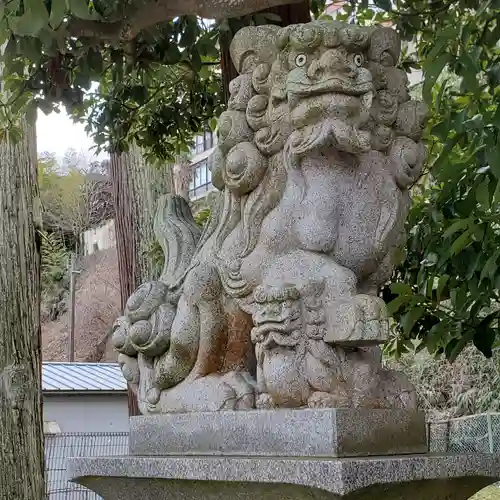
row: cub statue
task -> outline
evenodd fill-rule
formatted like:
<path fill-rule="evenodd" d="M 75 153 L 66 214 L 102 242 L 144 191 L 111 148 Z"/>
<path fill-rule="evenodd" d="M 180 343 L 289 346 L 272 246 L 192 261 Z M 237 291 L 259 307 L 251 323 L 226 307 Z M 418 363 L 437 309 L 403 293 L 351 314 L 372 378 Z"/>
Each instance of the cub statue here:
<path fill-rule="evenodd" d="M 173 194 L 161 198 L 153 227 L 165 254 L 165 266 L 159 280 L 141 285 L 130 298 L 123 315 L 115 324 L 113 340 L 124 375 L 136 391 L 141 412 L 148 413 L 314 407 L 414 408 L 416 390 L 402 374 L 382 368 L 380 346 L 388 337 L 388 320 L 384 303 L 376 292 L 392 274 L 395 249 L 400 245 L 410 200 L 409 189 L 420 174 L 427 152 L 420 141 L 427 113 L 425 105 L 409 98 L 407 74 L 396 67 L 400 54 L 400 41 L 394 29 L 383 27 L 360 27 L 333 21 L 317 21 L 281 28 L 274 26 L 247 27 L 238 32 L 231 43 L 231 57 L 240 75 L 231 82 L 228 108 L 218 120 L 218 144 L 211 158 L 212 182 L 219 191 L 210 219 L 201 234 L 184 199 Z"/>

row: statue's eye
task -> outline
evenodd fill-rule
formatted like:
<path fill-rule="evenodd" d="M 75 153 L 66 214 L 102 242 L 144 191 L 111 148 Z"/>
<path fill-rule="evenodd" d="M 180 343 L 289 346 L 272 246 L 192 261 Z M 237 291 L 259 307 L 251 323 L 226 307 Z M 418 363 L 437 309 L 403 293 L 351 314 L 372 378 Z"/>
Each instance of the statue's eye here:
<path fill-rule="evenodd" d="M 362 54 L 355 54 L 353 60 L 356 66 L 360 67 L 362 66 L 364 62 L 364 58 Z"/>
<path fill-rule="evenodd" d="M 305 54 L 298 54 L 295 59 L 295 63 L 297 67 L 302 67 L 306 64 L 307 60 L 307 58 Z"/>

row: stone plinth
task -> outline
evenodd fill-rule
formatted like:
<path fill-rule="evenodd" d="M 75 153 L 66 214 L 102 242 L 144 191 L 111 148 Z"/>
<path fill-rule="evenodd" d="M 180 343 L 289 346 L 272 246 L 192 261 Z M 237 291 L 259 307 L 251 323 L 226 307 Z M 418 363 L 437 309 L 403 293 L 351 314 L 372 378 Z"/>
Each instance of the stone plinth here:
<path fill-rule="evenodd" d="M 399 500 L 405 498 L 428 500 L 465 500 L 500 477 L 500 457 L 485 454 L 465 455 L 433 455 L 425 453 L 425 425 L 421 414 L 407 411 L 310 409 L 306 410 L 290 410 L 202 413 L 137 417 L 131 419 L 130 456 L 81 458 L 69 459 L 67 473 L 70 480 L 92 489 L 106 500 L 152 499 L 193 500 L 275 500 L 370 499 Z"/>
<path fill-rule="evenodd" d="M 426 453 L 427 445 L 424 413 L 402 410 L 330 409 L 279 409 L 277 410 L 209 412 L 136 417 L 131 419 L 130 454 L 145 456 L 176 455 L 200 455 L 298 457 L 345 457 Z"/>
<path fill-rule="evenodd" d="M 342 498 L 349 500 L 375 499 L 396 500 L 407 498 L 414 500 L 465 500 L 484 487 L 493 483 L 500 475 L 500 457 L 479 455 L 435 456 L 416 455 L 397 457 L 326 459 L 304 458 L 222 457 L 108 457 L 69 459 L 68 464 L 68 475 L 71 480 L 92 489 L 106 500 L 155 500 L 159 499 L 206 500 L 285 500 L 332 500 Z"/>

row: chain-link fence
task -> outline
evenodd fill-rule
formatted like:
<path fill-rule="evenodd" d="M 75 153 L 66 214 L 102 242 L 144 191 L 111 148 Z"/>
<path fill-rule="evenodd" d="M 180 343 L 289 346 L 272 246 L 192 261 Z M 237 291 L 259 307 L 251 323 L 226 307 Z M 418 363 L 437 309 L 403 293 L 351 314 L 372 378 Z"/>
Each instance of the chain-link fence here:
<path fill-rule="evenodd" d="M 66 471 L 67 459 L 71 457 L 82 457 L 103 456 L 124 455 L 128 454 L 128 432 L 111 432 L 109 433 L 71 433 L 49 434 L 45 436 L 45 452 L 46 496 L 47 500 L 97 500 L 101 498 L 88 489 L 73 483 L 68 482 L 66 478 Z"/>
<path fill-rule="evenodd" d="M 448 452 L 453 453 L 492 453 L 496 454 L 500 453 L 500 413 L 485 413 L 476 415 L 435 422 L 428 422 L 428 435 L 429 449 L 431 452 L 442 453 Z"/>

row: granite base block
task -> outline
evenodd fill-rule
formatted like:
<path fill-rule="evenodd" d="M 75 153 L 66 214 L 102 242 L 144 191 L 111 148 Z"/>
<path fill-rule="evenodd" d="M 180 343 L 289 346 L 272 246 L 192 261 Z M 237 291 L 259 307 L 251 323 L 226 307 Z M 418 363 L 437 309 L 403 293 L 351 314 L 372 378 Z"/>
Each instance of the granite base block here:
<path fill-rule="evenodd" d="M 130 454 L 145 456 L 178 455 L 227 455 L 290 457 L 352 457 L 427 453 L 425 417 L 421 412 L 401 410 L 343 409 L 280 409 L 265 411 L 231 411 L 132 417 L 130 421 Z"/>
<path fill-rule="evenodd" d="M 107 500 L 155 500 L 159 498 L 167 500 L 328 500 L 367 500 L 371 499 L 400 500 L 406 498 L 417 500 L 465 500 L 484 487 L 496 481 L 500 476 L 500 456 L 478 455 L 437 456 L 425 455 L 390 457 L 327 459 L 298 458 L 232 457 L 143 457 L 136 456 L 118 457 L 75 458 L 68 461 L 68 479 L 87 487 Z"/>

